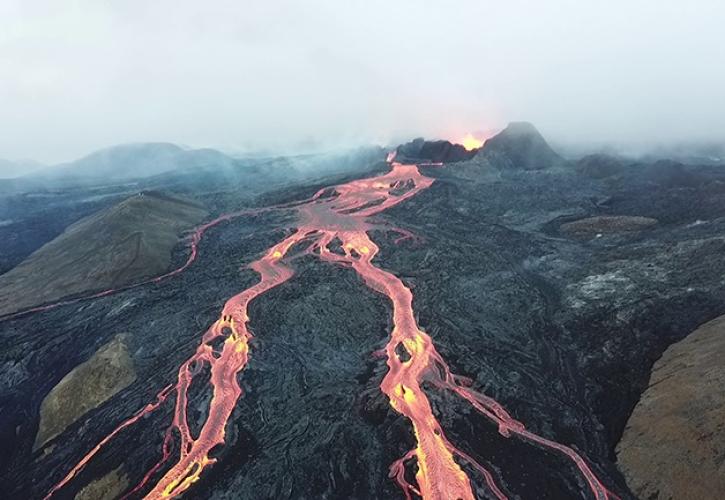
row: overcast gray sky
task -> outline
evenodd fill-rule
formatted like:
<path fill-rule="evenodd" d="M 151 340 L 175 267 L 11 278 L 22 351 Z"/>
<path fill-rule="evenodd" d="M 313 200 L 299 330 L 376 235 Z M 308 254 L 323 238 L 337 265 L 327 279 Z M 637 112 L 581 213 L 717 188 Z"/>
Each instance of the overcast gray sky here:
<path fill-rule="evenodd" d="M 469 131 L 496 129 L 513 120 L 529 120 L 554 141 L 612 143 L 725 139 L 725 3 L 721 0 L 543 0 L 539 1 L 314 0 L 295 1 L 203 0 L 1 0 L 0 5 L 0 157 L 55 162 L 73 159 L 95 149 L 122 142 L 159 141 L 232 149 L 333 147 L 373 141 L 384 143 L 416 135 L 455 139 Z"/>

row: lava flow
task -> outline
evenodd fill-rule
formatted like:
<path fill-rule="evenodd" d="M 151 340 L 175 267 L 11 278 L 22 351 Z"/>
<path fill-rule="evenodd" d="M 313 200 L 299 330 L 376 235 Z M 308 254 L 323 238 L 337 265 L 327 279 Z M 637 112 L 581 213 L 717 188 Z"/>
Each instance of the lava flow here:
<path fill-rule="evenodd" d="M 459 462 L 466 463 L 482 477 L 493 495 L 500 499 L 506 498 L 491 472 L 455 446 L 443 432 L 422 385 L 425 380 L 435 387 L 452 392 L 467 401 L 475 410 L 495 423 L 501 436 L 515 436 L 536 445 L 562 453 L 576 465 L 594 499 L 603 500 L 614 497 L 595 476 L 583 458 L 572 449 L 531 433 L 494 400 L 472 389 L 466 379 L 453 374 L 427 334 L 416 323 L 412 304 L 413 294 L 398 277 L 372 263 L 379 250 L 367 233 L 372 229 L 392 229 L 374 221 L 371 217 L 415 195 L 432 184 L 433 180 L 422 175 L 417 166 L 398 163 L 389 155 L 391 171 L 378 177 L 358 180 L 321 190 L 309 200 L 285 207 L 297 211 L 296 229 L 249 266 L 261 275 L 258 283 L 228 300 L 216 322 L 207 330 L 194 354 L 181 365 L 174 389 L 161 393 L 158 405 L 169 394 L 175 394 L 176 403 L 173 421 L 166 435 L 161 459 L 128 495 L 150 488 L 145 498 L 173 497 L 184 493 L 216 459 L 210 456 L 211 449 L 225 443 L 225 428 L 242 391 L 236 378 L 248 361 L 248 343 L 252 335 L 248 327 L 248 305 L 258 296 L 290 279 L 295 272 L 288 262 L 302 255 L 316 256 L 324 261 L 351 267 L 367 286 L 388 298 L 392 304 L 394 325 L 385 349 L 388 371 L 380 385 L 392 408 L 411 422 L 417 446 L 390 466 L 390 475 L 399 485 L 408 500 L 415 495 L 428 499 L 474 499 L 472 484 Z M 207 417 L 197 437 L 192 435 L 187 420 L 187 393 L 193 379 L 204 363 L 210 367 L 212 396 Z M 123 423 L 82 459 L 48 496 L 67 484 L 106 442 L 156 406 L 150 404 L 145 410 Z M 150 482 L 170 456 L 171 442 L 175 433 L 181 436 L 180 457 L 151 487 Z M 414 483 L 406 478 L 406 469 L 414 464 L 417 468 Z M 392 228 L 404 239 L 413 236 L 406 231 Z"/>

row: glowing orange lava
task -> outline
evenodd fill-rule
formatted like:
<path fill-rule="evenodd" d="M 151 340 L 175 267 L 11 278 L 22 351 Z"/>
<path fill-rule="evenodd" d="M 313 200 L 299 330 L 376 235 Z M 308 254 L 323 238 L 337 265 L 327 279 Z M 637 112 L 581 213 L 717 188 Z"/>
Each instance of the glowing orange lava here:
<path fill-rule="evenodd" d="M 482 147 L 485 141 L 477 138 L 470 133 L 469 133 L 462 139 L 461 139 L 460 143 L 467 151 L 471 151 Z"/>
<path fill-rule="evenodd" d="M 432 184 L 433 180 L 422 175 L 417 166 L 400 164 L 390 154 L 391 171 L 375 178 L 357 180 L 321 190 L 308 200 L 284 207 L 297 211 L 296 230 L 271 248 L 249 266 L 261 276 L 259 282 L 228 300 L 216 322 L 207 330 L 194 354 L 181 365 L 173 391 L 163 390 L 157 401 L 123 423 L 88 453 L 48 494 L 48 498 L 74 477 L 105 443 L 158 405 L 172 392 L 176 397 L 174 418 L 166 435 L 161 459 L 128 495 L 144 490 L 170 456 L 170 444 L 175 431 L 181 436 L 180 453 L 176 462 L 151 486 L 145 498 L 175 497 L 185 492 L 216 459 L 209 457 L 211 449 L 225 443 L 225 428 L 241 393 L 236 376 L 247 364 L 249 351 L 248 306 L 258 296 L 290 279 L 295 272 L 287 263 L 300 255 L 313 255 L 324 261 L 351 267 L 369 287 L 389 299 L 392 305 L 393 328 L 385 348 L 388 370 L 380 385 L 392 408 L 410 421 L 418 445 L 390 466 L 390 475 L 400 486 L 408 500 L 415 494 L 427 499 L 474 499 L 471 483 L 458 461 L 466 463 L 481 475 L 493 495 L 500 499 L 506 498 L 490 472 L 448 440 L 435 415 L 422 385 L 425 380 L 439 389 L 449 391 L 466 400 L 474 410 L 494 422 L 503 437 L 516 437 L 563 454 L 577 466 L 595 499 L 604 500 L 613 497 L 595 476 L 583 458 L 572 449 L 529 432 L 522 423 L 513 418 L 494 400 L 472 389 L 463 378 L 452 374 L 446 362 L 437 351 L 430 336 L 421 329 L 415 319 L 412 293 L 398 277 L 372 263 L 380 249 L 367 233 L 372 229 L 387 228 L 375 223 L 371 217 L 415 195 Z M 210 382 L 213 393 L 207 417 L 198 435 L 192 436 L 187 420 L 187 392 L 202 363 L 212 368 Z M 405 477 L 405 469 L 414 463 L 417 468 L 414 485 Z M 195 256 L 198 239 L 216 220 L 195 233 L 192 246 Z M 406 231 L 392 228 L 404 239 L 413 237 Z M 214 348 L 223 337 L 221 348 Z"/>

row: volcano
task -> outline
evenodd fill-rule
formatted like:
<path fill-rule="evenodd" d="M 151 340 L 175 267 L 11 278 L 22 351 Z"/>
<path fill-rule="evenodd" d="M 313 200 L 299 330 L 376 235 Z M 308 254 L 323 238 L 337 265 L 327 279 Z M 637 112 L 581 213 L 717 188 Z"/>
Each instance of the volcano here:
<path fill-rule="evenodd" d="M 621 475 L 615 450 L 660 354 L 704 323 L 725 313 L 722 252 L 725 224 L 725 173 L 707 166 L 676 165 L 677 175 L 662 175 L 656 165 L 632 163 L 596 168 L 597 157 L 587 157 L 585 166 L 561 158 L 531 124 L 515 123 L 473 151 L 446 141 L 416 140 L 372 161 L 368 155 L 350 170 L 332 177 L 300 179 L 284 188 L 276 184 L 242 205 L 223 192 L 197 192 L 184 202 L 194 217 L 203 217 L 203 205 L 211 214 L 174 248 L 167 265 L 149 279 L 141 272 L 138 282 L 60 297 L 39 297 L 33 307 L 15 304 L 1 322 L 0 440 L 8 453 L 1 458 L 3 495 L 9 498 L 169 498 L 588 498 L 599 499 L 632 498 L 639 471 L 634 460 Z M 102 359 L 123 360 L 124 379 L 102 385 L 103 393 L 84 394 L 63 388 L 80 380 L 112 377 Z M 37 277 L 44 282 L 84 266 L 64 251 Z M 144 224 L 112 211 L 119 227 Z M 73 245 L 83 247 L 94 231 L 86 231 Z M 69 239 L 63 234 L 45 246 L 57 248 Z M 42 249 L 16 268 L 29 269 Z M 73 413 L 53 414 L 70 403 L 73 397 Z M 651 412 L 634 412 L 641 418 L 659 418 Z"/>
<path fill-rule="evenodd" d="M 527 122 L 514 122 L 507 126 L 503 131 L 486 142 L 482 152 L 495 163 L 504 167 L 526 169 L 539 169 L 563 162 L 562 158 L 554 152 L 543 137 L 533 125 Z"/>

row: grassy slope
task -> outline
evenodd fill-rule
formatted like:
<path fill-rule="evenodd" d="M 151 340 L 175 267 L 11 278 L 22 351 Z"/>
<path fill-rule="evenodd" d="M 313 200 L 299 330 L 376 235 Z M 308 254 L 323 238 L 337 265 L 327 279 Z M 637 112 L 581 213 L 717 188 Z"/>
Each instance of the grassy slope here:
<path fill-rule="evenodd" d="M 116 205 L 85 218 L 68 227 L 62 234 L 33 253 L 15 268 L 0 277 L 0 314 L 5 314 L 33 306 L 57 300 L 63 297 L 92 290 L 99 290 L 116 287 L 163 272 L 169 267 L 172 249 L 178 241 L 180 233 L 194 226 L 206 215 L 206 211 L 198 206 L 185 201 L 151 193 L 131 197 Z"/>

